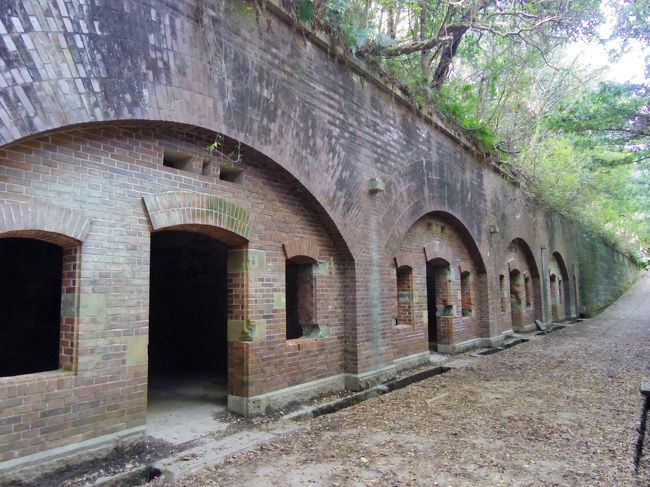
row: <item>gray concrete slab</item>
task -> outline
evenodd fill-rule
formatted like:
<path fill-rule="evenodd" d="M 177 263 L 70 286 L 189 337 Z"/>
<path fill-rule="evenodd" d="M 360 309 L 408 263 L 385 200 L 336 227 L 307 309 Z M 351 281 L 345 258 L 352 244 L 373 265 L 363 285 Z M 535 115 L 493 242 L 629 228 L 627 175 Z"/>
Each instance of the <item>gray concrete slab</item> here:
<path fill-rule="evenodd" d="M 165 377 L 158 377 L 152 380 L 149 391 L 147 415 L 147 435 L 153 438 L 165 441 L 177 446 L 211 434 L 224 431 L 231 423 L 225 419 L 224 414 L 226 410 L 227 392 L 225 381 L 219 377 L 211 377 L 205 374 L 190 374 Z"/>

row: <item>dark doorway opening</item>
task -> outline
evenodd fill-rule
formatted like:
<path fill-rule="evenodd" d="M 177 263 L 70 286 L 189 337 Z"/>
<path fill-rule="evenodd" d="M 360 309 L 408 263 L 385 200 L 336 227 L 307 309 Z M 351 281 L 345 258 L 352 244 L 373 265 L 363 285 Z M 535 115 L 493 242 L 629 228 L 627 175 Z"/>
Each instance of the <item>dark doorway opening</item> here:
<path fill-rule="evenodd" d="M 159 397 L 168 398 L 169 394 L 179 397 L 208 400 L 212 402 L 225 403 L 227 399 L 228 344 L 227 333 L 228 310 L 227 301 L 227 262 L 228 248 L 213 238 L 197 233 L 182 231 L 164 231 L 152 234 L 151 243 L 149 348 L 149 399 Z"/>
<path fill-rule="evenodd" d="M 59 369 L 59 351 L 61 319 L 61 297 L 63 249 L 57 245 L 39 240 L 24 238 L 0 239 L 0 323 L 0 343 L 4 344 L 0 357 L 0 377 L 55 370 Z"/>
<path fill-rule="evenodd" d="M 446 260 L 440 259 L 434 259 L 427 262 L 427 309 L 429 340 L 429 349 L 435 350 L 440 339 L 440 334 L 438 333 L 439 321 L 442 316 L 451 316 L 453 308 L 450 301 L 449 287 L 449 277 L 450 273 L 449 264 Z"/>
<path fill-rule="evenodd" d="M 440 258 L 436 258 L 427 262 L 426 272 L 427 290 L 428 332 L 429 347 L 433 350 L 437 349 L 437 345 L 441 337 L 439 332 L 440 318 L 446 316 L 451 316 L 453 313 L 453 309 L 449 284 L 451 272 L 448 262 Z"/>

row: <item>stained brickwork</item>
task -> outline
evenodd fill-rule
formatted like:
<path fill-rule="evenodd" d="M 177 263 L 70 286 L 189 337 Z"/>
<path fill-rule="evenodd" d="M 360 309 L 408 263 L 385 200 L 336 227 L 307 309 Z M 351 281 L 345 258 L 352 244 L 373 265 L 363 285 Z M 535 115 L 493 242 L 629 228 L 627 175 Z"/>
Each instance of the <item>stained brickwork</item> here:
<path fill-rule="evenodd" d="M 257 14 L 227 0 L 204 2 L 167 0 L 81 1 L 0 0 L 0 237 L 20 236 L 47 240 L 64 247 L 61 370 L 0 379 L 0 461 L 143 426 L 147 401 L 147 355 L 150 241 L 152 232 L 171 230 L 197 231 L 228 246 L 228 388 L 232 401 L 248 413 L 269 394 L 316 381 L 330 381 L 332 387 L 363 388 L 395 375 L 398 367 L 428 359 L 430 313 L 436 309 L 436 344 L 449 352 L 464 344 L 493 343 L 513 328 L 510 275 L 518 269 L 522 324 L 537 316 L 550 320 L 554 301 L 558 317 L 591 311 L 614 298 L 636 274 L 630 260 L 559 216 L 542 209 L 496 167 L 443 126 L 417 113 L 355 63 L 339 63 L 330 52 L 283 21 L 271 3 Z M 318 338 L 286 339 L 286 261 L 300 254 L 313 260 L 314 321 L 329 331 Z M 411 323 L 400 323 L 397 267 L 412 267 Z M 433 278 L 427 282 L 427 263 L 440 264 Z M 563 282 L 555 293 L 551 290 L 550 275 Z M 465 292 L 460 278 L 466 271 Z M 606 270 L 610 279 L 597 279 Z"/>

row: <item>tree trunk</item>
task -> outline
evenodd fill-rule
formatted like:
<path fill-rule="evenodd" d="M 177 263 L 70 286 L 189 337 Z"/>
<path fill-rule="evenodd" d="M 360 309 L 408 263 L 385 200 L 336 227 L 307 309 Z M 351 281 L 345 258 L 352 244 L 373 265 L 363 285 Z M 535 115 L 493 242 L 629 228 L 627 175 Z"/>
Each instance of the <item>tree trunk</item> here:
<path fill-rule="evenodd" d="M 445 82 L 449 73 L 453 59 L 456 53 L 463 36 L 470 26 L 461 24 L 456 26 L 453 30 L 447 30 L 447 34 L 452 35 L 452 39 L 448 47 L 441 48 L 440 58 L 432 80 L 432 88 L 437 91 Z"/>

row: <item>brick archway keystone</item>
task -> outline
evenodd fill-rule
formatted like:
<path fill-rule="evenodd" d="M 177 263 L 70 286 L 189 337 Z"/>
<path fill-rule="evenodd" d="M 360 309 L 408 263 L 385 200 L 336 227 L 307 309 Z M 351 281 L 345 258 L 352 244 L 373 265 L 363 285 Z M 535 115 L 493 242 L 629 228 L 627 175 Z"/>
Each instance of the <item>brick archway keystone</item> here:
<path fill-rule="evenodd" d="M 143 198 L 153 231 L 184 225 L 200 225 L 217 227 L 233 233 L 248 240 L 251 232 L 251 219 L 249 211 L 229 200 L 215 196 L 188 192 L 168 192 L 147 196 Z"/>

